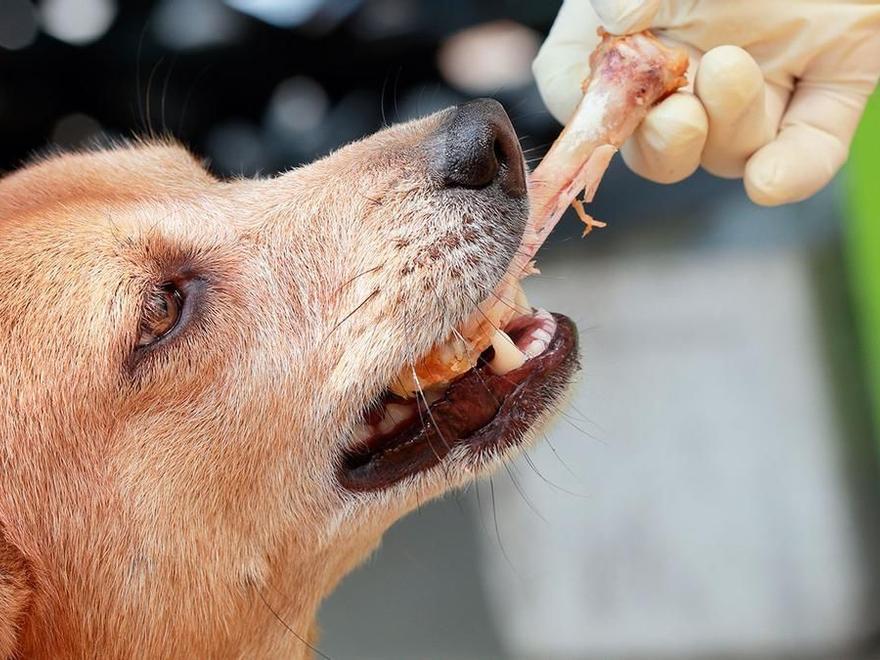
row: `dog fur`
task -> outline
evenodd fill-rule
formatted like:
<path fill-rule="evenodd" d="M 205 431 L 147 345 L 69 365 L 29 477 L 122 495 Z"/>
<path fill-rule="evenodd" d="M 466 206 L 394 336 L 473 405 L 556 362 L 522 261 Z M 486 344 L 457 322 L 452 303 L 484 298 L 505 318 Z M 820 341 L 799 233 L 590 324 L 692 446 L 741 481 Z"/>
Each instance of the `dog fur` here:
<path fill-rule="evenodd" d="M 527 199 L 509 197 L 492 186 L 482 191 L 444 189 L 431 163 L 447 112 L 391 128 L 275 178 L 219 181 L 185 150 L 170 143 L 139 143 L 48 157 L 0 180 L 0 463 L 0 658 L 308 657 L 317 639 L 315 614 L 324 596 L 377 546 L 383 532 L 411 508 L 490 469 L 501 457 L 477 458 L 455 449 L 439 466 L 380 493 L 344 493 L 335 481 L 335 469 L 361 411 L 381 393 L 395 373 L 442 338 L 494 288 L 517 248 L 527 214 Z M 146 294 L 174 277 L 196 284 L 191 314 L 173 339 L 147 351 L 134 350 Z"/>

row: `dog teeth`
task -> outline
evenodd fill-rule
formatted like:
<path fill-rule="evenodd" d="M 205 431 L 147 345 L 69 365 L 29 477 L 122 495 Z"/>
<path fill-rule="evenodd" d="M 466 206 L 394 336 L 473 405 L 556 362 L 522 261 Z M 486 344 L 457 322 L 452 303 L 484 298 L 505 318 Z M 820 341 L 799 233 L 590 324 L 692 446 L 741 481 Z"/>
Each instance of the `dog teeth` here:
<path fill-rule="evenodd" d="M 406 404 L 386 403 L 382 411 L 383 416 L 381 420 L 376 423 L 371 424 L 365 423 L 359 423 L 353 427 L 353 435 L 355 440 L 363 442 L 372 437 L 378 435 L 383 435 L 393 431 L 415 416 L 416 412 L 416 404 Z"/>
<path fill-rule="evenodd" d="M 414 415 L 414 407 L 411 405 L 404 405 L 392 403 L 388 403 L 385 407 L 384 416 L 380 423 L 375 427 L 377 432 L 381 434 L 389 433 L 401 424 Z"/>
<path fill-rule="evenodd" d="M 527 333 L 519 339 L 517 343 L 520 350 L 525 354 L 527 359 L 531 359 L 543 353 L 548 347 L 557 329 L 557 324 L 555 319 L 550 313 L 543 309 L 539 309 L 533 314 L 534 318 L 540 322 Z"/>
<path fill-rule="evenodd" d="M 388 433 L 393 430 L 396 425 L 396 421 L 392 418 L 390 416 L 386 415 L 379 424 L 374 427 L 376 432 L 379 434 L 384 434 Z"/>
<path fill-rule="evenodd" d="M 423 392 L 424 401 L 426 402 L 428 406 L 432 405 L 433 403 L 441 398 L 443 394 L 443 391 L 438 389 L 428 389 Z"/>
<path fill-rule="evenodd" d="M 554 329 L 556 324 L 554 318 L 550 312 L 542 308 L 538 308 L 534 314 L 534 317 L 543 321 L 551 321 Z"/>
<path fill-rule="evenodd" d="M 547 343 L 539 339 L 535 339 L 530 342 L 523 351 L 527 359 L 533 358 L 539 355 L 545 351 L 548 345 Z"/>
<path fill-rule="evenodd" d="M 507 334 L 499 330 L 495 330 L 492 339 L 492 345 L 494 349 L 494 357 L 489 363 L 489 367 L 496 375 L 503 375 L 521 366 L 526 361 L 526 357 Z"/>
<path fill-rule="evenodd" d="M 538 328 L 540 329 L 535 330 L 531 335 L 533 339 L 541 340 L 546 344 L 552 339 L 552 335 L 547 331 L 542 328 Z"/>
<path fill-rule="evenodd" d="M 387 403 L 385 409 L 385 418 L 386 420 L 390 418 L 395 424 L 402 422 L 413 416 L 414 412 L 414 406 L 410 405 L 406 405 L 391 403 Z"/>
<path fill-rule="evenodd" d="M 353 435 L 356 441 L 364 442 L 374 434 L 375 430 L 373 426 L 362 423 L 358 423 L 353 428 Z"/>

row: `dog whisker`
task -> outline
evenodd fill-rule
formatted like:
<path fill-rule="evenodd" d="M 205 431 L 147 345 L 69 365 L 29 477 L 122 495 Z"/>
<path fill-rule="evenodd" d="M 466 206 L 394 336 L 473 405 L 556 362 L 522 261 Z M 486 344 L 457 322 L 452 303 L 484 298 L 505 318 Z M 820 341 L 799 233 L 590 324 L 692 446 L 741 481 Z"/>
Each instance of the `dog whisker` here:
<path fill-rule="evenodd" d="M 527 464 L 532 470 L 542 481 L 555 490 L 567 495 L 581 498 L 588 499 L 589 495 L 572 491 L 557 484 L 545 476 L 537 467 L 528 454 L 528 452 L 523 452 L 523 458 Z M 544 434 L 544 438 L 546 439 L 546 434 Z"/>
<path fill-rule="evenodd" d="M 490 493 L 494 531 L 500 552 L 507 563 L 514 573 L 518 575 L 517 570 L 505 548 L 500 531 L 498 519 L 494 483 L 494 477 L 490 475 L 489 479 Z"/>
<path fill-rule="evenodd" d="M 378 264 L 355 275 L 350 278 L 337 287 L 334 291 L 333 296 L 337 295 L 345 288 L 361 277 L 368 274 L 381 270 L 384 266 L 384 261 L 382 264 Z"/>
<path fill-rule="evenodd" d="M 325 660 L 333 660 L 331 657 L 324 653 L 291 628 L 290 626 L 270 604 L 261 590 L 257 589 L 256 592 L 262 602 L 278 622 L 291 634 L 314 653 Z"/>
<path fill-rule="evenodd" d="M 549 524 L 548 520 L 538 510 L 525 493 L 521 486 L 516 479 L 513 472 L 512 464 L 505 462 L 503 466 L 515 489 L 531 511 L 543 522 Z"/>
<path fill-rule="evenodd" d="M 369 294 L 366 298 L 347 314 L 338 322 L 334 326 L 323 339 L 324 341 L 337 330 L 341 325 L 347 321 L 356 313 L 362 309 L 371 300 L 380 293 L 380 289 L 376 289 Z"/>

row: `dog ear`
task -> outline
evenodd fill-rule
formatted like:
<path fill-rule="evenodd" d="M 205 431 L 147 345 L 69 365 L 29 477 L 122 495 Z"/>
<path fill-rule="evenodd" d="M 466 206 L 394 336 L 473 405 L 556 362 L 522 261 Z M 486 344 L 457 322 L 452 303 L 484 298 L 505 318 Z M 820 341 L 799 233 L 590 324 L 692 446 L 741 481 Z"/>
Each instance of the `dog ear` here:
<path fill-rule="evenodd" d="M 25 559 L 16 547 L 7 541 L 2 524 L 0 522 L 0 658 L 18 657 L 19 637 L 24 621 L 31 595 L 31 589 L 27 564 Z"/>

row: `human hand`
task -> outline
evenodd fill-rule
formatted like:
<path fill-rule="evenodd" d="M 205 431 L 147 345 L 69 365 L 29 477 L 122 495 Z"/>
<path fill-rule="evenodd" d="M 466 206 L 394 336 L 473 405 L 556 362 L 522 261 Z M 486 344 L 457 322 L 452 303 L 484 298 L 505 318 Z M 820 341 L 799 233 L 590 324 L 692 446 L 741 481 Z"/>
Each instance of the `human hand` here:
<path fill-rule="evenodd" d="M 849 0 L 735 0 L 566 0 L 533 66 L 540 91 L 554 117 L 565 122 L 579 102 L 582 81 L 589 73 L 589 54 L 598 42 L 597 26 L 619 35 L 650 29 L 663 40 L 686 48 L 690 54 L 689 85 L 655 106 L 620 151 L 628 166 L 643 177 L 668 184 L 689 176 L 700 165 L 713 174 L 729 178 L 743 178 L 747 194 L 757 204 L 774 205 L 804 200 L 826 185 L 846 160 L 849 145 L 865 104 L 880 76 L 880 2 Z"/>

